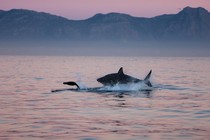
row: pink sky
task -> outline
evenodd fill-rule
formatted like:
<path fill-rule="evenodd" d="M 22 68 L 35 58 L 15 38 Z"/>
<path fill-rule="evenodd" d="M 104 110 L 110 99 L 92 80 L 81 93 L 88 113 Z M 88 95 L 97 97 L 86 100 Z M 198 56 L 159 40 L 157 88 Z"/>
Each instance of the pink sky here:
<path fill-rule="evenodd" d="M 14 8 L 19 9 L 27 9 L 50 13 L 53 14 L 62 16 L 71 19 L 83 19 L 88 18 L 98 13 L 103 13 L 116 12 L 129 14 L 133 16 L 142 17 L 151 17 L 163 14 L 174 14 L 178 12 L 183 8 L 187 6 L 196 7 L 202 7 L 210 11 L 210 0 L 0 0 L 0 10 L 9 10 Z"/>

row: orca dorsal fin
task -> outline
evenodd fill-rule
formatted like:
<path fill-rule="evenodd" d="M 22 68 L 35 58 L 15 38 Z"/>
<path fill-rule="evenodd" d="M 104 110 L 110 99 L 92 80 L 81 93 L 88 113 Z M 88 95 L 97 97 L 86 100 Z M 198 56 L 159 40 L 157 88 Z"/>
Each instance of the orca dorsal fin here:
<path fill-rule="evenodd" d="M 152 84 L 150 82 L 150 78 L 152 71 L 151 69 L 150 71 L 147 76 L 146 76 L 144 80 L 145 84 L 149 86 L 150 87 L 152 87 Z"/>
<path fill-rule="evenodd" d="M 71 81 L 67 82 L 63 82 L 63 84 L 73 86 L 77 86 L 78 89 L 80 89 L 79 85 L 75 82 Z"/>
<path fill-rule="evenodd" d="M 119 75 L 124 74 L 123 69 L 123 67 L 121 67 L 118 72 L 118 74 L 121 74 Z"/>

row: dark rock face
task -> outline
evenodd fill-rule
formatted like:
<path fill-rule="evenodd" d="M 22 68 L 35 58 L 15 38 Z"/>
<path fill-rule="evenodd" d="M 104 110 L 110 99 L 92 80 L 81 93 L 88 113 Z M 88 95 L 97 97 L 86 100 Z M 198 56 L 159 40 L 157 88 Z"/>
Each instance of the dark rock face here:
<path fill-rule="evenodd" d="M 181 11 L 177 14 L 171 15 L 163 15 L 151 18 L 145 18 L 133 17 L 129 15 L 116 13 L 102 14 L 97 14 L 89 19 L 83 20 L 69 20 L 65 18 L 53 15 L 47 13 L 31 11 L 29 10 L 15 9 L 8 11 L 0 11 L 0 39 L 15 39 L 20 40 L 24 39 L 39 40 L 51 39 L 66 40 L 122 40 L 129 41 L 135 40 L 139 41 L 144 40 L 210 40 L 210 13 L 202 7 L 194 8 L 186 7 Z"/>
<path fill-rule="evenodd" d="M 180 12 L 176 15 L 173 16 L 169 22 L 168 25 L 167 29 L 165 31 L 166 36 L 168 36 L 172 38 L 181 39 L 192 39 L 192 40 L 196 39 L 200 40 L 201 39 L 210 39 L 210 14 L 205 9 L 201 8 L 194 8 L 186 7 Z"/>

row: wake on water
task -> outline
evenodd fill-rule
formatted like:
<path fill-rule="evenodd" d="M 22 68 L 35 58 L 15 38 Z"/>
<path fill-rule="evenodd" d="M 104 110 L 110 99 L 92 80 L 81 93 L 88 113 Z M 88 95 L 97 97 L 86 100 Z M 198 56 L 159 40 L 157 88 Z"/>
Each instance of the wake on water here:
<path fill-rule="evenodd" d="M 142 82 L 137 83 L 121 84 L 117 84 L 113 86 L 109 86 L 95 87 L 87 87 L 84 83 L 80 82 L 77 82 L 77 83 L 79 87 L 80 88 L 76 88 L 62 89 L 52 90 L 52 92 L 69 91 L 76 91 L 81 92 L 79 91 L 88 92 L 117 92 L 133 92 L 146 91 L 150 91 L 154 90 L 154 87 L 150 87 L 145 84 Z"/>
<path fill-rule="evenodd" d="M 112 92 L 111 91 L 115 92 L 120 91 L 127 91 L 125 92 L 134 91 L 140 91 L 147 90 L 151 90 L 154 88 L 150 87 L 149 87 L 143 83 L 130 83 L 128 84 L 117 84 L 113 86 L 104 86 L 97 89 L 100 91 L 108 91 Z"/>
<path fill-rule="evenodd" d="M 112 85 L 106 85 L 99 87 L 88 87 L 82 82 L 81 81 L 81 75 L 79 75 L 77 74 L 76 76 L 78 80 L 76 81 L 78 82 L 64 82 L 65 85 L 67 83 L 68 86 L 77 86 L 77 88 L 73 88 L 61 89 L 52 90 L 51 92 L 71 91 L 82 92 L 88 92 L 103 93 L 107 92 L 120 93 L 125 93 L 123 92 L 129 93 L 127 92 L 134 93 L 134 92 L 136 93 L 138 92 L 143 93 L 147 93 L 157 89 L 161 90 L 165 89 L 166 90 L 184 90 L 188 88 L 183 88 L 171 85 L 153 84 L 153 86 L 148 86 L 144 81 L 144 80 L 134 83 L 129 83 L 125 84 L 119 83 L 116 84 L 111 86 Z"/>
<path fill-rule="evenodd" d="M 142 82 L 135 83 L 123 84 L 117 84 L 113 86 L 108 86 L 94 87 L 90 87 L 86 86 L 83 82 L 79 81 L 80 82 L 75 82 L 78 84 L 79 88 L 74 87 L 72 88 L 59 89 L 51 90 L 51 92 L 57 92 L 68 91 L 81 92 L 85 92 L 102 93 L 109 93 L 116 94 L 116 95 L 120 93 L 125 93 L 129 94 L 138 93 L 146 93 L 146 94 L 150 93 L 155 90 L 189 90 L 189 88 L 180 87 L 171 85 L 155 84 L 153 82 L 153 87 L 150 87 L 145 84 Z"/>

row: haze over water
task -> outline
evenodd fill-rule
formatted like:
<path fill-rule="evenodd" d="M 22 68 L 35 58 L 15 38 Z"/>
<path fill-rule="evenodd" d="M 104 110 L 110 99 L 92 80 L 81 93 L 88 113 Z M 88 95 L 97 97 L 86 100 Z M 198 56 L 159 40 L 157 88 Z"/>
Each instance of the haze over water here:
<path fill-rule="evenodd" d="M 206 57 L 94 57 L 43 56 L 0 56 L 0 117 L 0 139 L 13 139 L 17 140 L 28 139 L 75 139 L 84 140 L 129 139 L 187 139 L 185 140 L 209 139 L 210 135 L 210 87 L 210 77 L 209 73 L 210 65 L 210 58 Z M 149 70 L 153 70 L 151 81 L 155 88 L 152 92 L 127 92 L 124 94 L 116 92 L 100 93 L 67 91 L 51 93 L 51 90 L 58 89 L 69 88 L 68 86 L 61 84 L 65 81 L 78 81 L 88 87 L 98 87 L 103 86 L 95 80 L 105 74 L 117 72 L 120 67 L 123 67 L 125 73 L 141 79 L 145 77 Z M 117 95 L 122 94 L 122 96 Z"/>

